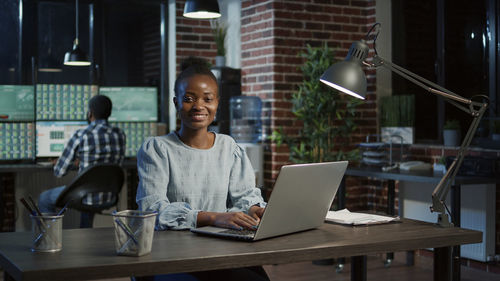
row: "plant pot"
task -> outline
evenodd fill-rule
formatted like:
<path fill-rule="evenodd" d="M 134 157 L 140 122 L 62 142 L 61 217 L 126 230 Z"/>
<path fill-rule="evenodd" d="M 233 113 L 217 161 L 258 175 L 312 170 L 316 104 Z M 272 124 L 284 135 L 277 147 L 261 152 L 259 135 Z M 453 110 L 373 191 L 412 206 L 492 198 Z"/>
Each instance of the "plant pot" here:
<path fill-rule="evenodd" d="M 445 174 L 446 172 L 446 166 L 443 164 L 434 163 L 433 166 L 433 171 L 436 173 L 440 173 Z"/>
<path fill-rule="evenodd" d="M 443 137 L 444 145 L 447 146 L 459 146 L 460 140 L 460 131 L 456 130 L 452 130 L 447 129 L 443 130 Z"/>
<path fill-rule="evenodd" d="M 216 56 L 215 59 L 215 64 L 217 67 L 221 67 L 225 66 L 225 56 Z"/>

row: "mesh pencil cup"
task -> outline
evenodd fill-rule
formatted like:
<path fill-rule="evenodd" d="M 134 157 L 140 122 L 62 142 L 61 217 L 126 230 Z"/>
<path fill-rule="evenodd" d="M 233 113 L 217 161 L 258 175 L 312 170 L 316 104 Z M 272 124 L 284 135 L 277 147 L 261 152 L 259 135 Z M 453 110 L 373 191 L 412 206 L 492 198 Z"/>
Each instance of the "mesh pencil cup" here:
<path fill-rule="evenodd" d="M 126 210 L 118 212 L 113 212 L 113 220 L 115 232 L 115 246 L 117 255 L 134 256 L 140 256 L 148 254 L 151 252 L 155 222 L 157 214 L 156 212 L 141 211 L 133 210 Z"/>
<path fill-rule="evenodd" d="M 44 213 L 40 216 L 30 215 L 32 222 L 32 231 L 33 235 L 31 251 L 35 252 L 56 252 L 62 250 L 62 227 L 63 215 L 58 215 L 50 213 Z"/>

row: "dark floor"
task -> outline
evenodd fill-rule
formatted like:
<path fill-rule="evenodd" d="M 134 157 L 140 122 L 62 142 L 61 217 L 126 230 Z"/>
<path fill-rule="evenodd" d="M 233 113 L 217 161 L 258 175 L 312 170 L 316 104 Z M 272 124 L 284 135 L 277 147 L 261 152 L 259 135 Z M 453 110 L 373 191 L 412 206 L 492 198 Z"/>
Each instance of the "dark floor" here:
<path fill-rule="evenodd" d="M 431 257 L 419 256 L 415 257 L 415 266 L 407 266 L 405 263 L 406 253 L 396 253 L 395 258 L 390 267 L 384 267 L 383 256 L 368 256 L 368 267 L 367 280 L 372 281 L 401 281 L 432 280 L 433 276 L 433 266 Z M 319 265 L 309 262 L 298 263 L 279 265 L 269 265 L 264 267 L 272 281 L 328 281 L 332 280 L 339 281 L 350 280 L 350 265 L 346 264 L 344 268 L 340 273 L 336 272 L 335 265 Z M 469 267 L 462 266 L 461 274 L 462 276 L 461 281 L 500 281 L 500 274 L 491 273 Z M 129 281 L 129 278 L 118 278 L 116 279 L 108 279 L 100 281 Z M 3 281 L 3 274 L 1 274 L 0 280 Z"/>
<path fill-rule="evenodd" d="M 396 253 L 395 259 L 389 268 L 384 266 L 384 260 L 382 256 L 368 256 L 368 263 L 367 280 L 372 281 L 402 281 L 433 280 L 433 267 L 432 258 L 419 256 L 415 258 L 415 266 L 406 266 L 406 253 Z M 350 264 L 346 264 L 342 272 L 337 273 L 334 265 L 327 266 L 321 265 L 316 265 L 308 262 L 306 263 L 301 263 L 273 266 L 265 266 L 266 270 L 273 281 L 303 281 L 308 280 L 321 281 L 325 280 L 346 281 L 350 280 Z M 500 275 L 462 266 L 461 275 L 461 281 L 500 281 Z"/>

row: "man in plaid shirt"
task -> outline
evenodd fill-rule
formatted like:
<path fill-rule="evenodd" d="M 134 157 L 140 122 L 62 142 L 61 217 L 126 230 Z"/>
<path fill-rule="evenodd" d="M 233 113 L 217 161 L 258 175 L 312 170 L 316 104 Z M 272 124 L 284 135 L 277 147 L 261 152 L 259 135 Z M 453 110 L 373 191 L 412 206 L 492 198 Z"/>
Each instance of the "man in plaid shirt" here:
<path fill-rule="evenodd" d="M 125 144 L 126 140 L 125 135 L 121 129 L 109 126 L 107 119 L 111 115 L 112 103 L 108 97 L 101 95 L 97 95 L 90 99 L 89 104 L 89 110 L 87 114 L 88 127 L 75 132 L 66 145 L 54 168 L 54 173 L 56 177 L 63 177 L 67 172 L 69 167 L 74 163 L 79 166 L 79 174 L 86 168 L 99 163 L 111 163 L 122 164 L 125 153 Z M 39 207 L 42 212 L 56 212 L 55 201 L 65 186 L 61 186 L 42 192 L 39 198 Z M 98 204 L 114 200 L 112 193 L 98 193 L 90 193 L 83 199 L 83 203 L 89 205 Z"/>

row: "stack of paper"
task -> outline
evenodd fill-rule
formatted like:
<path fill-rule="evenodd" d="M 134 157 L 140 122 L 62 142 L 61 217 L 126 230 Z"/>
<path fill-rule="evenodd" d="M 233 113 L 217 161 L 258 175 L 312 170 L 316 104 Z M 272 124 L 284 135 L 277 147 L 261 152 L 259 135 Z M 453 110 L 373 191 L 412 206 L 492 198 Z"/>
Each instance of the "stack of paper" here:
<path fill-rule="evenodd" d="M 377 215 L 364 213 L 351 212 L 347 209 L 343 209 L 338 211 L 328 211 L 325 220 L 330 222 L 341 223 L 339 224 L 360 225 L 375 224 L 386 223 L 399 220 L 399 217 L 394 217 Z"/>

